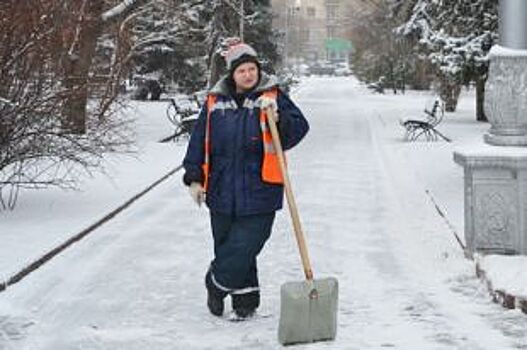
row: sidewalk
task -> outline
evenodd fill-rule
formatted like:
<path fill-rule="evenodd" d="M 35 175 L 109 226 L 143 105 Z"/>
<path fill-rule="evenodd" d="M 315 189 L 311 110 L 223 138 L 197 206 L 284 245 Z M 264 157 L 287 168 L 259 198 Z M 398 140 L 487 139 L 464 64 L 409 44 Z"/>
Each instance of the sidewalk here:
<path fill-rule="evenodd" d="M 510 315 L 491 301 L 485 286 L 475 276 L 473 262 L 466 260 L 447 224 L 437 213 L 425 190 L 432 194 L 458 232 L 462 234 L 462 172 L 452 160 L 452 144 L 441 142 L 402 143 L 398 118 L 421 112 L 429 95 L 412 92 L 404 96 L 374 96 L 351 79 L 311 78 L 304 81 L 295 99 L 309 119 L 312 128 L 307 138 L 288 154 L 292 182 L 316 277 L 335 276 L 339 282 L 338 336 L 335 342 L 306 345 L 305 349 L 373 349 L 386 348 L 436 350 L 467 349 L 513 349 L 527 346 L 527 326 L 521 313 Z M 206 209 L 194 206 L 177 174 L 106 225 L 0 296 L 0 349 L 68 349 L 72 348 L 113 349 L 280 349 L 276 336 L 280 307 L 279 289 L 283 282 L 301 280 L 303 276 L 287 210 L 279 212 L 271 238 L 259 259 L 262 304 L 255 320 L 236 324 L 210 315 L 206 308 L 203 275 L 213 253 Z M 149 136 L 143 148 L 152 152 L 138 154 L 139 161 L 130 160 L 114 180 L 135 193 L 180 161 L 185 146 L 156 144 L 163 117 L 161 104 L 144 104 L 139 132 Z M 442 131 L 455 140 L 476 138 L 487 127 L 471 121 L 470 96 L 462 101 L 459 117 L 445 119 Z M 37 226 L 40 219 L 50 213 L 42 209 L 39 216 L 26 216 L 35 212 L 20 211 L 7 222 L 25 235 L 25 243 L 34 238 L 37 247 L 22 251 L 26 259 L 53 242 L 43 237 L 32 237 L 24 227 Z M 96 185 L 102 178 L 89 187 L 94 193 L 82 207 L 100 210 L 118 205 L 127 190 L 109 191 Z M 88 211 L 67 211 L 71 198 L 58 195 L 48 209 L 61 220 L 72 223 L 88 220 Z M 42 232 L 58 232 L 50 219 L 42 224 Z M 61 209 L 72 215 L 69 222 L 61 215 Z M 2 220 L 1 230 L 11 227 Z"/>
<path fill-rule="evenodd" d="M 379 122 L 376 128 L 385 142 L 394 146 L 391 150 L 398 157 L 406 162 L 408 169 L 413 169 L 418 185 L 430 194 L 452 226 L 448 229 L 452 234 L 456 233 L 464 242 L 464 206 L 463 169 L 452 160 L 454 149 L 471 145 L 483 143 L 483 136 L 491 126 L 487 123 L 480 123 L 475 121 L 474 92 L 463 90 L 456 113 L 447 113 L 438 128 L 443 133 L 452 139 L 453 143 L 447 143 L 443 141 L 433 142 L 413 142 L 407 143 L 389 142 L 401 138 L 403 134 L 402 127 L 399 131 L 394 125 L 398 122 L 396 116 L 401 115 L 406 117 L 421 115 L 419 108 L 400 110 L 395 109 L 393 113 L 379 112 Z M 527 257 L 515 256 L 490 255 L 486 256 L 475 254 L 474 261 L 474 272 L 486 287 L 494 301 L 509 309 L 518 309 L 527 314 Z M 397 96 L 386 96 L 387 99 L 392 99 L 395 106 L 399 102 Z M 414 101 L 415 106 L 424 105 L 421 101 Z"/>

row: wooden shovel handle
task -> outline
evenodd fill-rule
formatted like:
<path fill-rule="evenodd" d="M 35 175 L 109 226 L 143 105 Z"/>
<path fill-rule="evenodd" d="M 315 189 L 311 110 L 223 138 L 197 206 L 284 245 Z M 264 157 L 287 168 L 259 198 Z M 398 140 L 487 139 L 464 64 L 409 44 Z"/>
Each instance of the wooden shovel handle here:
<path fill-rule="evenodd" d="M 271 108 L 267 108 L 266 111 L 268 118 L 268 123 L 272 137 L 274 147 L 277 154 L 284 182 L 285 192 L 292 221 L 295 235 L 301 258 L 306 279 L 309 280 L 313 280 L 313 276 L 306 243 L 302 229 L 299 216 L 288 173 L 283 150 L 275 120 L 276 112 Z"/>

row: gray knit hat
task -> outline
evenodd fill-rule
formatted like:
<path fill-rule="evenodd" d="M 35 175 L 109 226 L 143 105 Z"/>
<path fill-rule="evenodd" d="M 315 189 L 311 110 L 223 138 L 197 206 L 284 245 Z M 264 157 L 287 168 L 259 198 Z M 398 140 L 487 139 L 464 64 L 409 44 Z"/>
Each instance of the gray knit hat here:
<path fill-rule="evenodd" d="M 234 45 L 229 48 L 225 54 L 225 59 L 228 70 L 232 72 L 236 67 L 242 63 L 249 62 L 254 62 L 259 65 L 256 51 L 252 47 L 247 44 L 243 43 L 239 43 Z"/>

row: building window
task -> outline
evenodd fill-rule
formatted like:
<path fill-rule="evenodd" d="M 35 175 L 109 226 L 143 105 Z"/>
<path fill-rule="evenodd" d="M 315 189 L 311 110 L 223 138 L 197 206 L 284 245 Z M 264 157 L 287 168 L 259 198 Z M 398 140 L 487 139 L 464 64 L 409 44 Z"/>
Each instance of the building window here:
<path fill-rule="evenodd" d="M 297 16 L 298 12 L 296 8 L 294 7 L 288 7 L 287 10 L 288 16 L 289 18 L 293 18 Z"/>
<path fill-rule="evenodd" d="M 307 9 L 307 13 L 308 17 L 315 17 L 316 15 L 316 8 L 314 7 L 308 7 Z"/>
<path fill-rule="evenodd" d="M 338 13 L 338 5 L 327 5 L 326 9 L 327 17 L 328 20 L 333 20 L 337 19 Z"/>
<path fill-rule="evenodd" d="M 327 38 L 335 38 L 336 36 L 336 27 L 332 26 L 328 26 L 327 29 Z"/>
<path fill-rule="evenodd" d="M 307 42 L 311 41 L 310 40 L 311 33 L 309 29 L 303 29 L 302 32 L 302 41 Z"/>

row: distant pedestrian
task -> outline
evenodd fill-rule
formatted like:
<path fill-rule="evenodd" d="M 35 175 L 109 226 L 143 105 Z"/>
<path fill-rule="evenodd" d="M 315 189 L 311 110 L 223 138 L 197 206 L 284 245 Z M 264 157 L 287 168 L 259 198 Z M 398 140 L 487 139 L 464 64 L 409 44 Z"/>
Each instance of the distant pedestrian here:
<path fill-rule="evenodd" d="M 309 128 L 308 122 L 293 102 L 279 89 L 277 79 L 262 72 L 255 50 L 245 43 L 238 43 L 228 49 L 225 55 L 226 66 L 228 71 L 209 92 L 208 96 L 192 134 L 184 161 L 185 174 L 182 181 L 189 187 L 192 198 L 199 206 L 204 201 L 209 208 L 214 244 L 214 257 L 205 276 L 205 283 L 208 293 L 207 305 L 212 315 L 221 316 L 224 311 L 224 300 L 227 295 L 231 296 L 233 309 L 237 317 L 244 318 L 253 315 L 260 303 L 260 295 L 257 271 L 257 257 L 270 235 L 276 211 L 282 208 L 283 196 L 283 182 L 266 121 L 267 115 L 264 111 L 271 107 L 276 113 L 276 120 L 284 150 L 292 148 L 305 136 Z"/>

